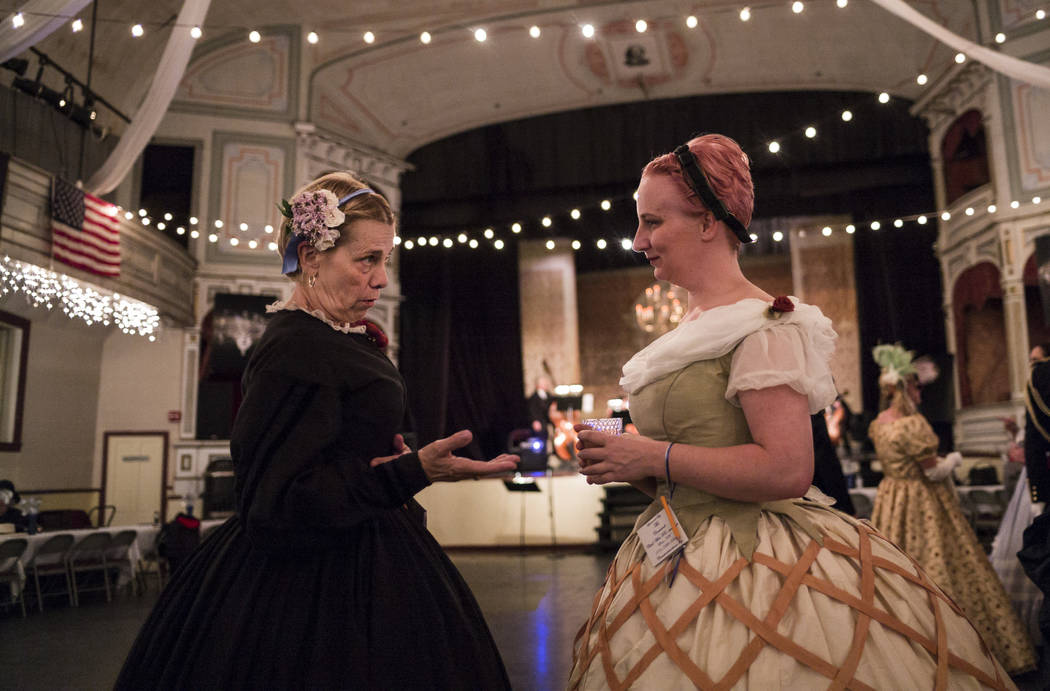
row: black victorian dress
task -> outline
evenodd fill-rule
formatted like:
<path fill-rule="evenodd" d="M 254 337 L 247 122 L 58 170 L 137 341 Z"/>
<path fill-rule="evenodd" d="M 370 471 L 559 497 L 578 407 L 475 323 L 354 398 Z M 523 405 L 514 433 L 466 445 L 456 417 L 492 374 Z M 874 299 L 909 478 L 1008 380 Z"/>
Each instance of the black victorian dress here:
<path fill-rule="evenodd" d="M 393 436 L 402 430 L 406 401 L 403 382 L 396 368 L 365 335 L 342 333 L 303 311 L 283 311 L 274 316 L 256 347 L 244 375 L 244 399 L 232 431 L 231 448 L 236 474 L 237 513 L 210 535 L 170 582 L 135 641 L 115 686 L 119 689 L 168 688 L 277 688 L 494 689 L 510 688 L 503 664 L 476 602 L 464 580 L 412 510 L 414 494 L 429 484 L 415 452 L 371 469 L 370 459 L 393 454 Z"/>

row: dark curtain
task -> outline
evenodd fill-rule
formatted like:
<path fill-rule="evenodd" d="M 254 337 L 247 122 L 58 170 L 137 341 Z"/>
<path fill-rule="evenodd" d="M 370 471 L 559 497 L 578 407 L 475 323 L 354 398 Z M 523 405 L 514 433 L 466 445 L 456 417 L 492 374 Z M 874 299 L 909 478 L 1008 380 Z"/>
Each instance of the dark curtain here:
<path fill-rule="evenodd" d="M 513 242 L 502 252 L 486 247 L 450 251 L 437 246 L 400 252 L 400 277 L 403 300 L 400 311 L 400 343 L 399 364 L 408 389 L 409 404 L 420 446 L 464 428 L 472 430 L 476 440 L 460 454 L 486 460 L 505 451 L 510 430 L 527 424 L 521 355 L 517 254 Z"/>
<path fill-rule="evenodd" d="M 878 385 L 879 369 L 870 354 L 876 344 L 899 342 L 918 356 L 928 356 L 939 366 L 941 376 L 924 388 L 921 409 L 941 439 L 942 451 L 950 448 L 952 436 L 951 425 L 954 408 L 952 385 L 952 362 L 946 348 L 940 267 L 934 249 L 937 233 L 936 222 L 923 226 L 911 224 L 901 230 L 884 227 L 877 232 L 861 227 L 856 234 L 854 248 L 859 320 L 864 409 L 869 419 L 878 413 L 879 396 Z"/>

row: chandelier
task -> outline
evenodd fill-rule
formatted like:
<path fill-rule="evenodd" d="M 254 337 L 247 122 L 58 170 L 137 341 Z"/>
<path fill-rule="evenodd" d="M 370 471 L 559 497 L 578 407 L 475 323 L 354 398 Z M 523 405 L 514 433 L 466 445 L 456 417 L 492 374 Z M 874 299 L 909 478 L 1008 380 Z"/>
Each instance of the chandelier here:
<path fill-rule="evenodd" d="M 686 294 L 684 290 L 678 287 L 662 281 L 657 281 L 645 289 L 634 302 L 634 313 L 637 326 L 645 332 L 662 334 L 674 328 L 684 317 L 686 310 Z"/>

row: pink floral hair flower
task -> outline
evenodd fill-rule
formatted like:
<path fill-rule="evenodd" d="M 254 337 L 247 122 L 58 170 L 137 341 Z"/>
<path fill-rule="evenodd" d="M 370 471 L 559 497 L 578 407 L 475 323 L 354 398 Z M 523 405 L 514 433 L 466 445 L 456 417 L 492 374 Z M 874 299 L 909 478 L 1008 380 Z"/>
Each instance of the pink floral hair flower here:
<path fill-rule="evenodd" d="M 345 220 L 345 215 L 338 207 L 338 198 L 330 191 L 325 189 L 302 192 L 289 202 L 291 213 L 291 228 L 292 232 L 303 237 L 319 251 L 324 251 L 334 246 L 340 235 L 337 229 Z"/>

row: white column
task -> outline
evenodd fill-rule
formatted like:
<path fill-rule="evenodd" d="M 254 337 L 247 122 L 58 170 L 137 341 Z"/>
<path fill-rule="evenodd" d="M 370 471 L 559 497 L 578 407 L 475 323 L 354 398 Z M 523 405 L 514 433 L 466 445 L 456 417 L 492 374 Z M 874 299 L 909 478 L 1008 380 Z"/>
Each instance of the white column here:
<path fill-rule="evenodd" d="M 556 239 L 556 248 L 548 251 L 545 240 L 525 240 L 518 243 L 519 280 L 524 384 L 526 393 L 533 391 L 535 378 L 544 373 L 543 361 L 547 362 L 555 385 L 580 383 L 579 338 L 577 312 L 577 293 L 574 254 L 567 239 Z"/>

